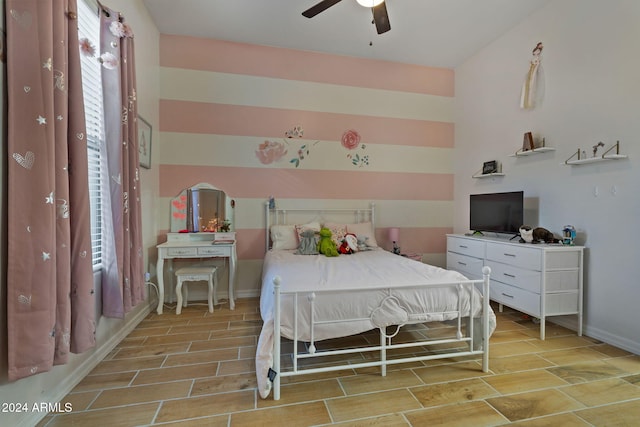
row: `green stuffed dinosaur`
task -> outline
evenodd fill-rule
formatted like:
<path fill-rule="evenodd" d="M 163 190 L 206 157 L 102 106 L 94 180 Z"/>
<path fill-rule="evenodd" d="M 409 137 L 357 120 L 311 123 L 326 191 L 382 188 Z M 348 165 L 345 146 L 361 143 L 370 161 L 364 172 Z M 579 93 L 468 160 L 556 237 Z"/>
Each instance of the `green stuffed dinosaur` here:
<path fill-rule="evenodd" d="M 320 239 L 317 247 L 319 252 L 324 255 L 328 257 L 332 257 L 339 256 L 336 243 L 331 239 L 332 234 L 330 229 L 322 227 L 320 231 Z"/>

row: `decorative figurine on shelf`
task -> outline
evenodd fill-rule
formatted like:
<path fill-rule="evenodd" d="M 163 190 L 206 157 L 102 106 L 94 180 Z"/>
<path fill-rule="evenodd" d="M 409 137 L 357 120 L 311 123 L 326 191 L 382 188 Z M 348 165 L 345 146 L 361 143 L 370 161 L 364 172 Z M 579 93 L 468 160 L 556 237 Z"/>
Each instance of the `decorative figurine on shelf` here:
<path fill-rule="evenodd" d="M 593 148 L 593 157 L 596 157 L 598 148 L 600 147 L 604 147 L 604 143 L 603 142 L 599 142 L 591 148 Z"/>
<path fill-rule="evenodd" d="M 563 236 L 562 243 L 565 245 L 574 245 L 574 243 L 576 236 L 576 231 L 573 225 L 565 225 L 563 229 Z"/>
<path fill-rule="evenodd" d="M 269 198 L 268 205 L 269 209 L 275 209 L 276 205 L 275 204 L 275 200 L 273 196 L 269 196 Z"/>

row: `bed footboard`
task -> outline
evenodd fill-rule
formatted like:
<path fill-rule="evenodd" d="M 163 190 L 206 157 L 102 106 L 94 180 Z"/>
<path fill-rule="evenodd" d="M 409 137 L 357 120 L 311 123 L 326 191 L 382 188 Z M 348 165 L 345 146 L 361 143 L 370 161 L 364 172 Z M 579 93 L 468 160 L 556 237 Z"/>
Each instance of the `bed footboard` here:
<path fill-rule="evenodd" d="M 428 339 L 410 342 L 393 343 L 393 339 L 404 325 L 426 322 L 420 317 L 408 318 L 406 322 L 396 325 L 395 332 L 388 334 L 386 324 L 378 325 L 373 317 L 375 309 L 369 319 L 357 318 L 345 320 L 340 318 L 339 322 L 369 320 L 379 329 L 380 337 L 379 344 L 362 347 L 317 351 L 314 333 L 316 326 L 338 322 L 330 319 L 314 319 L 314 306 L 317 296 L 315 292 L 309 293 L 285 292 L 281 291 L 281 277 L 275 277 L 273 281 L 275 301 L 273 307 L 274 330 L 273 343 L 273 363 L 269 376 L 273 384 L 274 401 L 280 399 L 281 378 L 298 375 L 368 367 L 380 366 L 382 376 L 386 376 L 387 365 L 446 358 L 477 355 L 482 355 L 482 372 L 489 372 L 489 338 L 491 333 L 490 320 L 491 309 L 489 303 L 490 268 L 485 266 L 482 271 L 483 279 L 433 285 L 441 287 L 448 286 L 455 287 L 459 296 L 468 291 L 470 298 L 469 309 L 465 313 L 462 304 L 462 297 L 458 298 L 458 309 L 435 313 L 457 322 L 455 337 L 436 339 Z M 281 321 L 282 299 L 283 295 L 290 295 L 293 299 L 294 314 L 293 349 L 293 368 L 284 372 L 281 367 Z M 298 362 L 306 359 L 340 355 L 345 355 L 377 351 L 379 355 L 378 360 L 339 364 L 328 366 L 301 368 Z M 453 350 L 421 355 L 414 355 L 390 359 L 386 356 L 390 350 L 432 346 L 453 343 L 464 343 L 463 350 L 459 346 Z M 299 304 L 303 299 L 310 308 L 307 322 L 310 326 L 308 339 L 300 340 L 298 328 Z M 308 344 L 308 351 L 304 353 L 298 352 L 298 344 L 301 340 Z M 481 316 L 474 316 L 472 308 L 481 303 Z M 481 297 L 475 291 L 476 284 L 482 286 L 482 301 L 476 300 Z M 389 290 L 389 296 L 382 300 L 381 305 L 395 298 Z"/>

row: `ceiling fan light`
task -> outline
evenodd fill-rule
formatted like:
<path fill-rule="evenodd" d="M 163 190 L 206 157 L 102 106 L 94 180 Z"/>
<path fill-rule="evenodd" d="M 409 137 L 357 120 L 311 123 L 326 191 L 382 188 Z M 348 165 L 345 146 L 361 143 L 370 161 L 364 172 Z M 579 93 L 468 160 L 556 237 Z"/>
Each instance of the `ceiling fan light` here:
<path fill-rule="evenodd" d="M 384 1 L 385 0 L 357 0 L 358 4 L 362 5 L 361 6 L 369 8 L 374 7 L 378 5 Z"/>

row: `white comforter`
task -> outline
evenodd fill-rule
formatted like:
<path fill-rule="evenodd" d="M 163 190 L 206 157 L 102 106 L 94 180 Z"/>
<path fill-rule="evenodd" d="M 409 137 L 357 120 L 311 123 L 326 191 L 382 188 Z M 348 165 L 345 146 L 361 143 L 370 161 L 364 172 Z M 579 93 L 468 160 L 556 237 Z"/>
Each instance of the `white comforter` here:
<path fill-rule="evenodd" d="M 458 310 L 459 298 L 455 287 L 438 287 L 437 284 L 454 283 L 468 280 L 459 273 L 419 262 L 379 249 L 334 257 L 319 255 L 297 255 L 292 251 L 269 251 L 264 259 L 260 307 L 264 325 L 259 339 L 256 357 L 256 370 L 259 392 L 264 399 L 271 389 L 266 375 L 272 364 L 273 333 L 274 277 L 281 276 L 281 292 L 297 291 L 316 292 L 314 315 L 315 320 L 360 319 L 356 321 L 316 325 L 313 339 L 318 340 L 348 336 L 384 326 L 411 323 L 448 320 L 455 317 L 450 312 Z M 293 339 L 293 296 L 283 295 L 281 301 L 281 335 Z M 298 340 L 310 340 L 309 305 L 306 296 L 299 298 Z M 471 294 L 467 291 L 462 294 L 462 313 L 469 313 Z M 473 316 L 478 316 L 482 310 L 480 294 L 476 291 L 474 298 Z M 495 316 L 493 311 L 490 315 L 490 332 L 495 329 Z M 397 298 L 384 299 L 391 294 Z M 324 293 L 325 289 L 333 292 Z"/>

